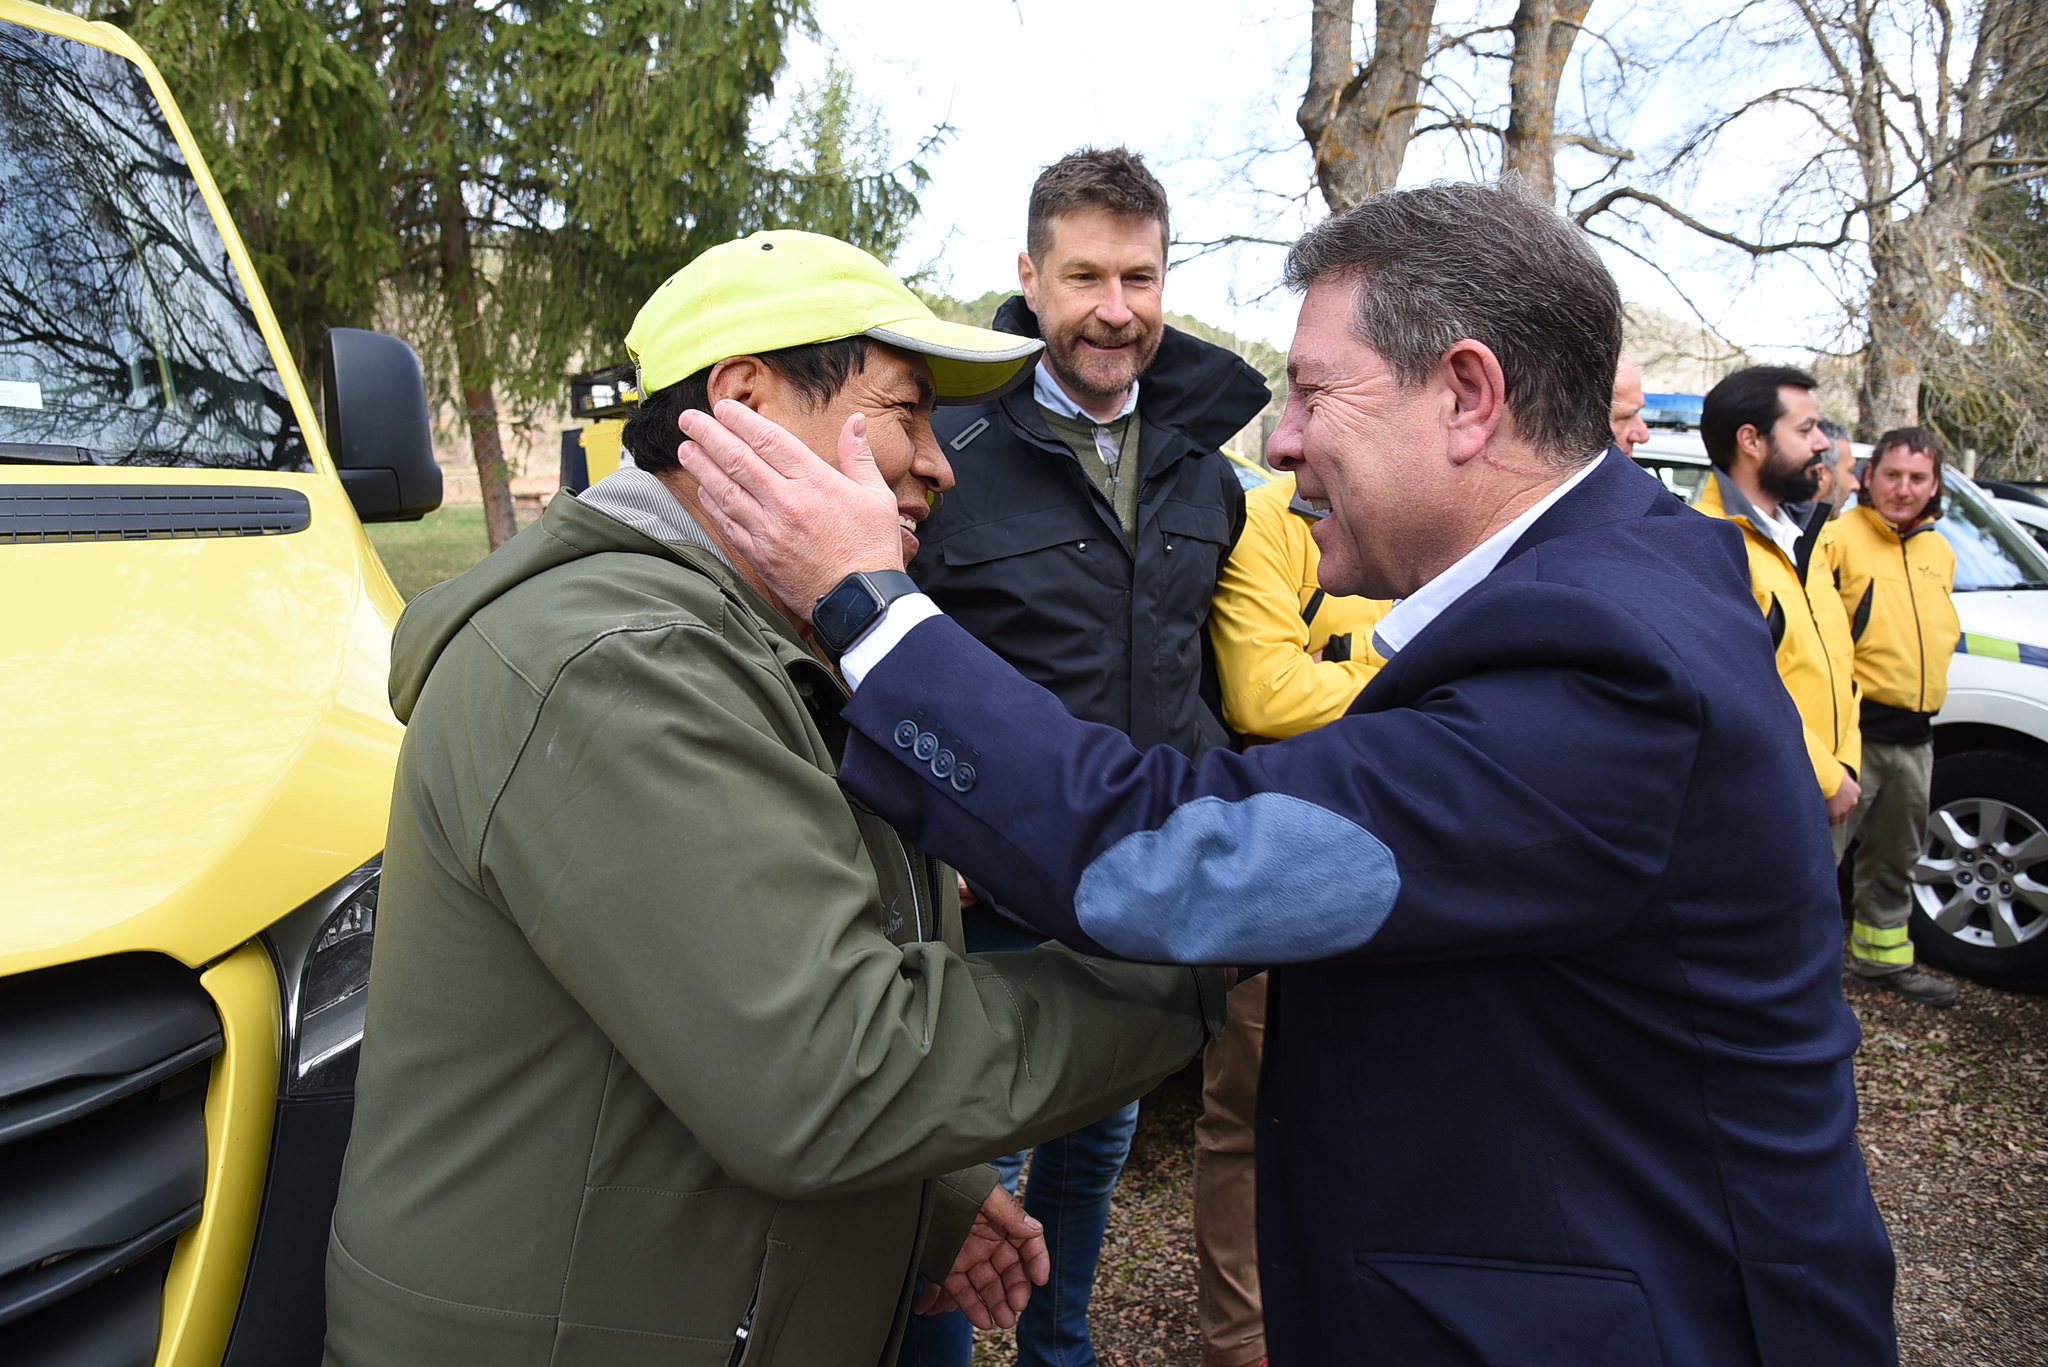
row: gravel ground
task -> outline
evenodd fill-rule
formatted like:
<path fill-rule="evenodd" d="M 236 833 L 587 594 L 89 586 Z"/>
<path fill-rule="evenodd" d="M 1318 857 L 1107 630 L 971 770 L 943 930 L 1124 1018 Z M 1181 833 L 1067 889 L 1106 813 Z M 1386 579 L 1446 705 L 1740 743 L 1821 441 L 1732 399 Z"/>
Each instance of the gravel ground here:
<path fill-rule="evenodd" d="M 1891 1231 L 1899 1264 L 1898 1324 L 1903 1367 L 2048 1367 L 2048 997 L 2004 993 L 1964 984 L 1956 1007 L 1935 1011 L 1855 988 L 1850 999 L 1864 1023 L 1865 1044 L 1858 1066 L 1862 1137 L 1876 1195 Z M 1149 1096 L 1113 1210 L 1093 1311 L 1094 1336 L 1103 1367 L 1196 1367 L 1200 1357 L 1194 1313 L 1195 1264 L 1190 1234 L 1190 1134 L 1199 1106 L 1199 1074 L 1189 1070 Z M 1008 1333 L 979 1335 L 974 1367 L 1005 1367 L 1015 1359 Z"/>
<path fill-rule="evenodd" d="M 1999 992 L 1965 983 L 1956 1007 L 1935 1012 L 1884 994 L 1856 989 L 1851 999 L 1864 1023 L 1865 1041 L 1858 1068 L 1862 1139 L 1876 1197 L 1890 1228 L 1899 1267 L 1897 1311 L 1902 1363 L 1912 1367 L 2041 1367 L 2048 1362 L 2048 998 Z"/>

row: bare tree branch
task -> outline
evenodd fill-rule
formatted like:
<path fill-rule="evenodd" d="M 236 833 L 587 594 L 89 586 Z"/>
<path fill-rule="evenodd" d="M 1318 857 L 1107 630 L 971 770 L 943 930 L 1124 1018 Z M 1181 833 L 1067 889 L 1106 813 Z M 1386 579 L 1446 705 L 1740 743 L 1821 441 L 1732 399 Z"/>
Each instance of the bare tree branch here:
<path fill-rule="evenodd" d="M 1617 162 L 1627 162 L 1636 160 L 1636 153 L 1628 149 L 1611 146 L 1587 134 L 1576 133 L 1558 135 L 1557 141 L 1561 144 L 1575 146 Z"/>
<path fill-rule="evenodd" d="M 1753 257 L 1803 250 L 1831 250 L 1850 242 L 1854 211 L 1841 215 L 1841 226 L 1835 237 L 1824 239 L 1793 239 L 1771 243 L 1753 242 L 1703 222 L 1657 195 L 1630 187 L 1621 187 L 1609 191 L 1573 215 L 1575 223 L 1589 231 L 1591 222 L 1616 204 L 1625 201 L 1638 202 L 1654 208 L 1701 235 L 1734 247 Z"/>
<path fill-rule="evenodd" d="M 1249 234 L 1229 234 L 1218 238 L 1202 240 L 1175 238 L 1172 245 L 1177 248 L 1195 248 L 1191 254 L 1173 260 L 1169 267 L 1178 267 L 1232 247 L 1246 245 L 1286 248 L 1294 246 L 1294 240 L 1267 237 Z"/>

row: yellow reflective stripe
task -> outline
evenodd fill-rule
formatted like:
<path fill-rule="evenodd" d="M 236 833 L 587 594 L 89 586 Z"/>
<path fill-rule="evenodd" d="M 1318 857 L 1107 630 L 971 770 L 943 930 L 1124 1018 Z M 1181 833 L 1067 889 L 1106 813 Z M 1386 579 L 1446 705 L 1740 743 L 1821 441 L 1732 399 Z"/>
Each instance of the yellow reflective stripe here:
<path fill-rule="evenodd" d="M 1912 945 L 1906 927 L 1878 928 L 1856 920 L 1852 925 L 1853 930 L 1851 948 L 1854 957 L 1865 962 L 1902 965 L 1909 965 L 1914 962 Z"/>

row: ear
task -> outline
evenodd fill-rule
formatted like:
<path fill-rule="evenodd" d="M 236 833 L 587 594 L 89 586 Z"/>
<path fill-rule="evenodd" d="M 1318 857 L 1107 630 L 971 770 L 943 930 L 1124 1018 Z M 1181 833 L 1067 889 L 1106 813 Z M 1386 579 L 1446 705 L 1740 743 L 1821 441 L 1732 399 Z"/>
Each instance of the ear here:
<path fill-rule="evenodd" d="M 721 361 L 714 365 L 707 379 L 708 397 L 714 406 L 720 399 L 732 399 L 758 411 L 763 384 L 773 376 L 756 356 L 738 356 Z"/>
<path fill-rule="evenodd" d="M 1471 338 L 1456 342 L 1439 360 L 1436 374 L 1450 402 L 1446 434 L 1449 454 L 1454 464 L 1462 465 L 1483 452 L 1508 418 L 1504 376 L 1498 360 L 1490 348 Z"/>
<path fill-rule="evenodd" d="M 1747 457 L 1761 465 L 1768 454 L 1767 439 L 1761 430 L 1752 424 L 1745 424 L 1736 430 L 1735 443 L 1738 455 Z"/>
<path fill-rule="evenodd" d="M 1027 305 L 1035 315 L 1038 310 L 1037 286 L 1038 282 L 1036 267 L 1028 251 L 1023 251 L 1018 254 L 1017 264 L 1019 285 Z"/>

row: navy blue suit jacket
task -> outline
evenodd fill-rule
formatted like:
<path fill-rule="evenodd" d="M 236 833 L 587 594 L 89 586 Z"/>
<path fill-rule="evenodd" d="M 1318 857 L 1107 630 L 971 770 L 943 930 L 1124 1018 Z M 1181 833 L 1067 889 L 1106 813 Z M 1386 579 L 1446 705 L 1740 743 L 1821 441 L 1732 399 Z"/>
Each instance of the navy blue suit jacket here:
<path fill-rule="evenodd" d="M 1080 723 L 943 618 L 919 625 L 864 681 L 848 708 L 845 786 L 1047 932 L 1082 948 L 1134 958 L 1276 964 L 1258 1117 L 1260 1253 L 1269 1345 L 1275 1365 L 1793 1367 L 1894 1362 L 1891 1252 L 1854 1139 L 1856 1024 L 1839 991 L 1841 934 L 1825 818 L 1732 527 L 1691 513 L 1625 458 L 1614 456 L 1542 516 L 1495 571 L 1399 652 L 1343 719 L 1291 741 L 1191 761 L 1164 747 L 1141 754 L 1116 730 Z"/>

